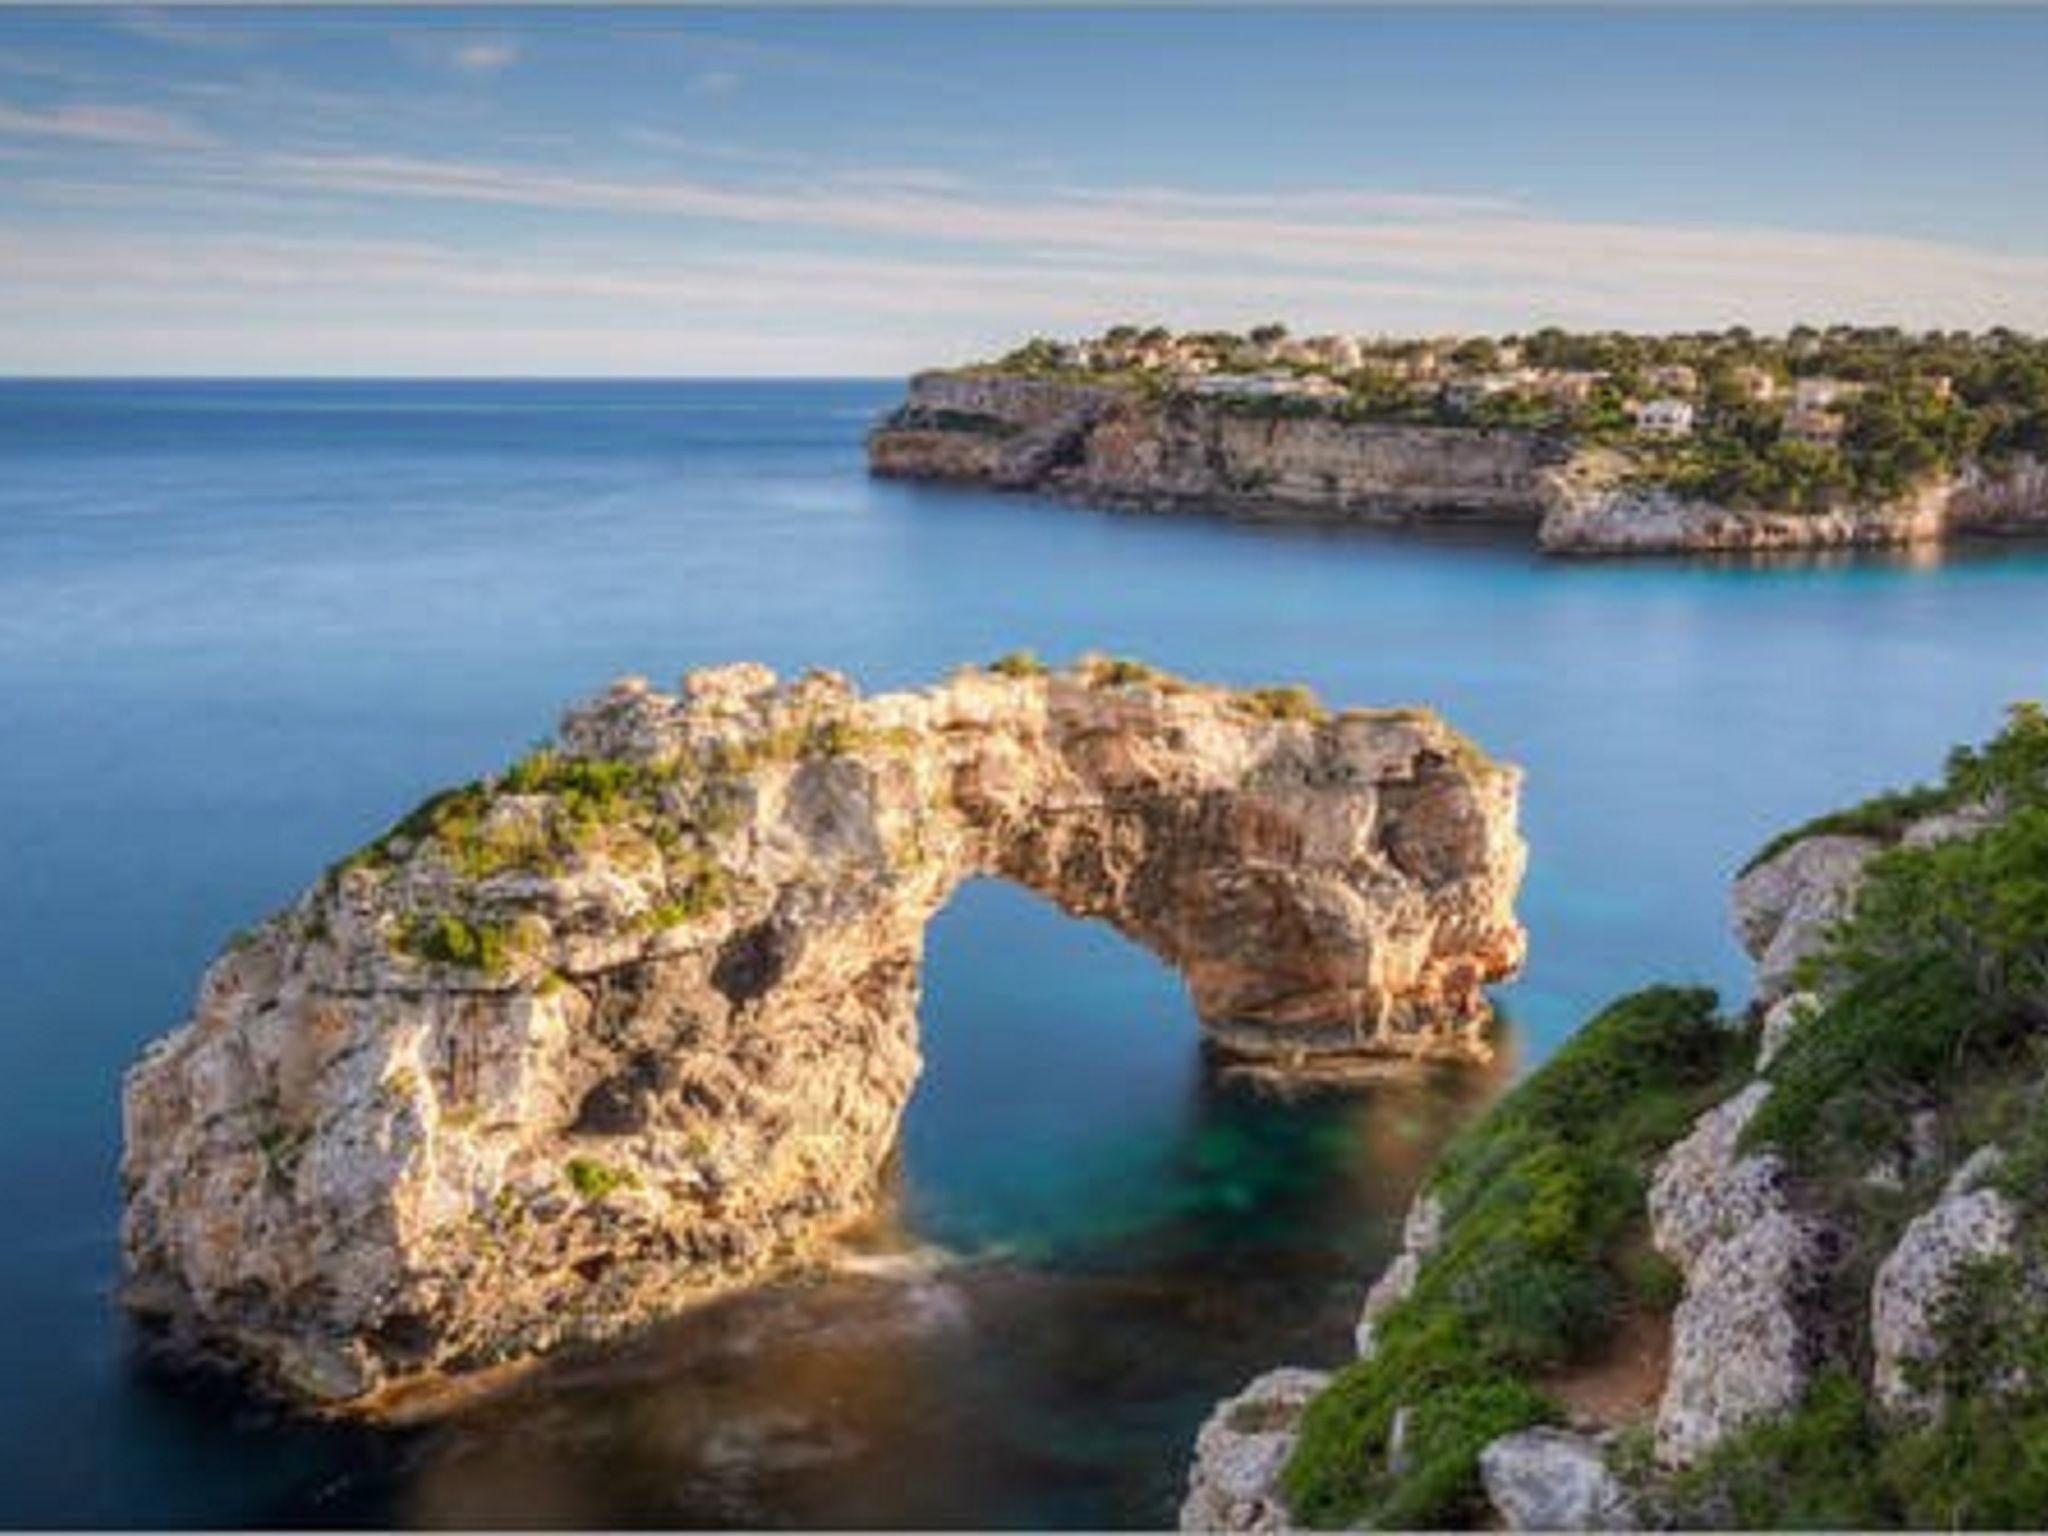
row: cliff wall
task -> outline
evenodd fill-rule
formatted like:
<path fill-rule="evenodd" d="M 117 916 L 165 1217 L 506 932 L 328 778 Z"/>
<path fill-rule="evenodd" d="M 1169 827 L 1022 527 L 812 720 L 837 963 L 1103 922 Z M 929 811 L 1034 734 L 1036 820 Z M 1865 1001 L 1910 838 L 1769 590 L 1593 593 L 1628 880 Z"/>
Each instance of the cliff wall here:
<path fill-rule="evenodd" d="M 905 407 L 872 433 L 868 450 L 876 473 L 899 477 L 968 480 L 1160 510 L 1199 505 L 1244 515 L 1379 522 L 1466 518 L 1534 522 L 1542 513 L 1542 469 L 1555 455 L 1537 436 L 1524 432 L 1347 423 L 1329 417 L 1258 412 L 1191 397 L 1152 399 L 1135 392 L 991 375 L 925 374 L 913 380 Z"/>
<path fill-rule="evenodd" d="M 1003 374 L 938 372 L 913 378 L 905 405 L 875 429 L 868 442 L 871 467 L 879 476 L 981 483 L 1149 510 L 1206 509 L 1251 517 L 1385 523 L 1480 520 L 1533 526 L 1543 551 L 1563 555 L 1770 552 L 1928 545 L 1959 536 L 2048 533 L 2048 465 L 2025 457 L 1995 467 L 1976 464 L 1895 501 L 1810 514 L 1718 505 L 1638 482 L 1615 451 L 1581 448 L 1528 430 L 1351 422 L 1326 413 Z"/>

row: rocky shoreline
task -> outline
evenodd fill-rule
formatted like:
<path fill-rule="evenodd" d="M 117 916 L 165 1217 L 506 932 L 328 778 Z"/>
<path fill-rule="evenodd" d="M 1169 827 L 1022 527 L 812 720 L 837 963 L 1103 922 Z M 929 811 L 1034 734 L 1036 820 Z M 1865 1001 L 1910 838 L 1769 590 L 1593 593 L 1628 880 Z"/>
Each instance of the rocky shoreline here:
<path fill-rule="evenodd" d="M 2039 1202 L 2011 1164 L 2031 1158 L 2043 1092 L 2030 993 L 2005 1017 L 1968 970 L 1972 916 L 2039 872 L 2041 807 L 2048 804 L 2048 716 L 2023 707 L 2006 733 L 1982 751 L 1957 753 L 1943 785 L 1885 797 L 1820 821 L 1770 847 L 1734 882 L 1734 927 L 1758 967 L 1755 997 L 1739 1020 L 1716 1021 L 1710 995 L 1657 990 L 1620 1002 L 1450 1148 L 1410 1211 L 1400 1252 L 1367 1294 L 1353 1364 L 1340 1371 L 1276 1370 L 1217 1407 L 1195 1446 L 1183 1529 L 1265 1531 L 1358 1522 L 1522 1529 L 1630 1529 L 1698 1526 L 2036 1524 L 2048 1513 L 2048 1489 L 2000 1471 L 2006 1447 L 2037 1446 L 2044 1269 Z M 1505 1274 L 1518 1286 L 1622 1284 L 1571 1324 L 1552 1319 L 1479 1351 L 1445 1345 L 1468 1290 Z M 1573 1390 L 1645 1312 L 1662 1316 L 1644 1390 L 1620 1406 Z M 1548 1200 L 1572 1267 L 1530 1253 L 1528 1229 L 1501 1224 L 1474 1166 L 1494 1181 L 1541 1180 L 1509 1203 Z M 1671 1125 L 1636 1142 L 1624 1162 L 1575 1162 L 1579 1123 L 1603 1095 L 1606 1117 Z M 1564 1174 L 1620 1181 L 1629 1203 L 1580 1206 Z M 2007 914 L 1999 942 L 2033 956 L 2048 946 L 2048 917 L 2015 931 Z M 1957 912 L 1917 938 L 1913 926 L 1943 899 Z M 1730 1065 L 1687 1074 L 1672 1063 L 1717 1054 Z M 1689 1122 L 1667 1119 L 1685 1095 L 1708 1105 Z"/>
<path fill-rule="evenodd" d="M 924 372 L 911 379 L 904 404 L 871 432 L 866 444 L 871 471 L 881 477 L 977 484 L 1150 512 L 1207 511 L 1258 519 L 1400 526 L 1483 522 L 1530 529 L 1546 554 L 1583 556 L 1816 550 L 1926 546 L 1960 538 L 2048 533 L 2048 465 L 2023 457 L 1995 470 L 1973 464 L 1894 501 L 1809 514 L 1723 506 L 1635 483 L 1621 458 L 1550 432 L 1503 426 L 1424 426 L 1353 421 L 1320 409 L 1264 410 L 1167 391 L 969 370 Z"/>
<path fill-rule="evenodd" d="M 556 739 L 497 776 L 439 794 L 224 951 L 203 980 L 191 1023 L 150 1047 L 128 1075 L 124 1097 L 124 1300 L 180 1341 L 244 1365 L 264 1387 L 334 1412 L 375 1413 L 812 1261 L 871 1205 L 916 1075 L 918 971 L 926 922 L 964 878 L 993 874 L 1114 926 L 1179 969 L 1214 1050 L 1283 1073 L 1346 1059 L 1485 1059 L 1492 1050 L 1484 985 L 1516 970 L 1526 941 L 1512 909 L 1526 854 L 1515 823 L 1520 779 L 1426 710 L 1327 710 L 1299 687 L 1236 690 L 1191 683 L 1128 660 L 1097 658 L 1054 672 L 1019 654 L 920 691 L 862 697 L 844 677 L 819 671 L 788 682 L 751 663 L 690 673 L 675 694 L 629 679 L 566 715 Z"/>

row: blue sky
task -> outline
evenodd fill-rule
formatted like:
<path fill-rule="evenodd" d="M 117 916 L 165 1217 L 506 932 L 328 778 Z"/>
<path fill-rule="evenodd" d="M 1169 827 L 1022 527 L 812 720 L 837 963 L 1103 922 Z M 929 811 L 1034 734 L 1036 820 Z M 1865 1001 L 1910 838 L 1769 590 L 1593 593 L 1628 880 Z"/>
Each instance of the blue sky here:
<path fill-rule="evenodd" d="M 883 374 L 1123 319 L 1393 332 L 1850 320 L 2048 329 L 2048 10 L 1491 9 L 1331 10 L 0 10 L 0 373 Z"/>

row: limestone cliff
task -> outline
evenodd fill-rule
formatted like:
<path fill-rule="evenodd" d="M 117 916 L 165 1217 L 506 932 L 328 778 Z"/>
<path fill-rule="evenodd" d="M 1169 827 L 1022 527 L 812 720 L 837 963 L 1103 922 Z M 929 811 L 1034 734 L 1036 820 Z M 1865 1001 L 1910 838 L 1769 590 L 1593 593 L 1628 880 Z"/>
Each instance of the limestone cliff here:
<path fill-rule="evenodd" d="M 969 371 L 920 373 L 911 382 L 905 403 L 867 439 L 871 468 L 880 476 L 979 483 L 1149 510 L 1207 509 L 1251 517 L 1375 523 L 1417 523 L 1480 520 L 1533 527 L 1544 552 L 1562 555 L 1769 552 L 1931 545 L 1954 537 L 2048 532 L 2048 466 L 2025 456 L 1997 467 L 1972 464 L 1895 501 L 1809 513 L 1720 505 L 1637 482 L 1624 455 L 1534 430 L 1361 422 L 1319 408 L 1264 408 L 1164 390 Z"/>
<path fill-rule="evenodd" d="M 1547 441 L 1525 432 L 1350 423 L 1324 414 L 1262 413 L 1189 397 L 987 374 L 926 373 L 912 380 L 906 405 L 871 434 L 868 451 L 874 472 L 887 476 L 967 480 L 1155 510 L 1200 506 L 1253 516 L 1379 522 L 1479 519 L 1534 523 L 1542 513 L 1542 472 L 1558 455 Z"/>
<path fill-rule="evenodd" d="M 999 875 L 1112 925 L 1179 968 L 1215 1045 L 1291 1063 L 1345 1053 L 1473 1059 L 1488 1054 L 1486 984 L 1518 966 L 1525 940 L 1511 909 L 1525 854 L 1514 824 L 1519 780 L 1425 710 L 1325 711 L 1298 688 L 1241 692 L 1184 683 L 1130 662 L 1091 662 L 1056 674 L 1019 659 L 924 690 L 863 698 L 832 673 L 782 683 L 754 664 L 693 673 L 673 696 L 631 679 L 566 716 L 557 741 L 494 778 L 437 796 L 226 951 L 205 976 L 191 1023 L 150 1047 L 125 1084 L 126 1300 L 303 1399 L 371 1410 L 400 1389 L 628 1327 L 715 1290 L 803 1260 L 869 1205 L 917 1072 L 916 985 L 925 922 L 965 877 Z"/>

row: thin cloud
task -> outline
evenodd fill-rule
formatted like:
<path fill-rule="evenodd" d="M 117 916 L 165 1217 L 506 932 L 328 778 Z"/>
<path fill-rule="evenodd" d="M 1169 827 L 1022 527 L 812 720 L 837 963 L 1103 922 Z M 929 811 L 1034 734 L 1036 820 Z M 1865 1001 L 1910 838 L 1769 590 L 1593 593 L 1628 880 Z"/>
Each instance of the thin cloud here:
<path fill-rule="evenodd" d="M 1166 273 L 1200 261 L 1264 286 L 1275 306 L 1304 278 L 1342 274 L 1382 281 L 1526 288 L 1531 309 L 1573 303 L 1654 315 L 1670 307 L 1697 314 L 1706 300 L 1733 317 L 1759 311 L 1922 313 L 1956 320 L 2004 315 L 2015 324 L 2048 319 L 2048 257 L 1999 253 L 1932 239 L 1769 228 L 1715 228 L 1561 219 L 1489 200 L 1391 198 L 1345 189 L 1242 198 L 1148 188 L 1126 198 L 1113 190 L 992 197 L 914 187 L 873 188 L 820 179 L 789 187 L 740 187 L 687 178 L 594 177 L 496 164 L 401 157 L 278 155 L 266 160 L 266 174 L 310 190 L 649 218 L 710 221 L 958 247 L 965 262 L 979 250 L 1034 250 L 1113 259 L 1127 266 L 1132 294 L 1143 295 L 1147 273 Z"/>
<path fill-rule="evenodd" d="M 640 148 L 652 149 L 685 157 L 760 166 L 791 168 L 818 166 L 817 156 L 800 152 L 705 138 L 664 128 L 634 125 L 621 128 L 621 140 Z"/>
<path fill-rule="evenodd" d="M 144 241 L 23 226 L 0 229 L 0 259 L 18 301 L 43 317 L 70 301 L 101 315 L 111 307 L 176 313 L 198 306 L 245 318 L 264 300 L 434 314 L 450 325 L 466 314 L 548 316 L 604 315 L 626 325 L 751 317 L 767 331 L 871 323 L 950 325 L 955 336 L 990 326 L 1014 329 L 1081 328 L 1135 316 L 1244 325 L 1283 311 L 1303 325 L 1354 329 L 1460 326 L 1483 314 L 1514 328 L 1540 319 L 1594 325 L 1789 323 L 1849 317 L 1931 324 L 2044 323 L 2048 309 L 2018 314 L 1995 285 L 1899 297 L 1888 268 L 1846 284 L 1837 276 L 1781 288 L 1762 280 L 1731 288 L 1733 268 L 1716 284 L 1670 289 L 1617 266 L 1535 291 L 1525 282 L 1447 272 L 1277 270 L 1164 262 L 1143 266 L 1058 253 L 1031 259 L 961 260 L 807 253 L 709 255 L 687 248 L 631 254 L 582 241 L 509 253 L 414 241 L 190 236 Z"/>
<path fill-rule="evenodd" d="M 94 71 L 42 52 L 12 48 L 0 48 L 0 73 L 21 78 L 48 81 L 71 86 L 97 86 L 104 78 Z"/>
<path fill-rule="evenodd" d="M 721 97 L 733 94 L 741 86 L 742 78 L 737 72 L 726 70 L 704 70 L 691 75 L 686 83 L 686 88 L 690 94 L 701 97 Z"/>
<path fill-rule="evenodd" d="M 23 109 L 0 102 L 0 134 L 72 140 L 140 148 L 201 148 L 219 142 L 186 117 L 152 108 L 79 102 L 43 109 Z"/>

